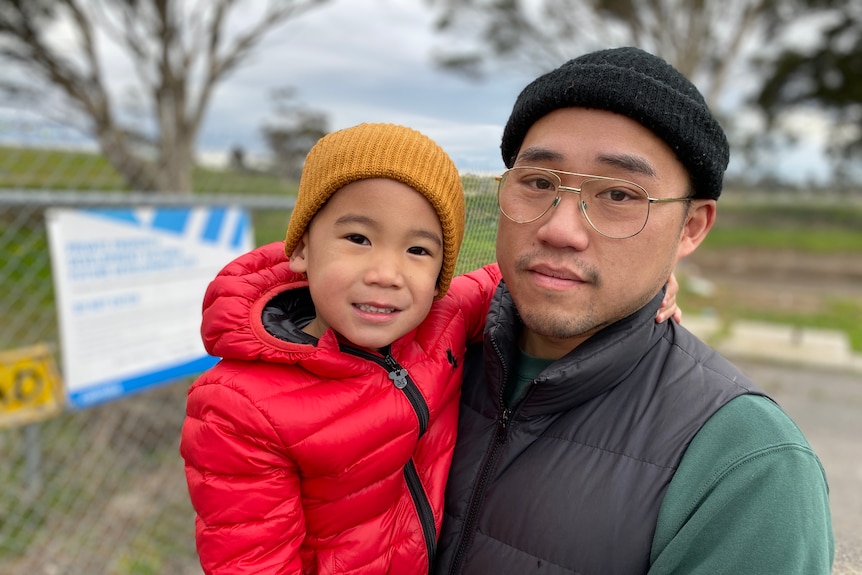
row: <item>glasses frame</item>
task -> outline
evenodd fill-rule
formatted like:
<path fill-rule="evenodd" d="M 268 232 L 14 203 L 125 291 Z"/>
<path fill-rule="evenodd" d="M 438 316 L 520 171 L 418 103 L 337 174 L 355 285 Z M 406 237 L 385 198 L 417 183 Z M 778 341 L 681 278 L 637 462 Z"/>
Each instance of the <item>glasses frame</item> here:
<path fill-rule="evenodd" d="M 579 209 L 592 229 L 603 236 L 612 239 L 626 239 L 636 236 L 645 228 L 649 219 L 651 204 L 660 204 L 676 202 L 688 202 L 696 198 L 690 196 L 674 198 L 653 198 L 643 186 L 632 181 L 619 178 L 578 173 L 533 166 L 515 166 L 506 170 L 499 176 L 495 177 L 498 183 L 497 188 L 497 197 L 498 209 L 506 218 L 515 223 L 524 224 L 535 222 L 543 217 L 560 203 L 562 197 L 561 192 L 577 194 Z M 618 181 L 629 184 L 642 191 L 647 200 L 647 212 L 642 226 L 634 233 L 624 236 L 614 236 L 606 234 L 597 228 L 588 215 L 586 203 L 581 196 L 581 189 L 584 183 L 595 180 Z M 511 172 L 524 169 L 545 172 L 553 176 L 558 183 L 556 187 L 556 196 L 547 208 L 537 217 L 527 220 L 516 220 L 504 211 L 500 203 L 500 195 L 505 177 Z M 580 177 L 584 178 L 581 187 L 565 186 L 562 182 L 562 175 Z"/>

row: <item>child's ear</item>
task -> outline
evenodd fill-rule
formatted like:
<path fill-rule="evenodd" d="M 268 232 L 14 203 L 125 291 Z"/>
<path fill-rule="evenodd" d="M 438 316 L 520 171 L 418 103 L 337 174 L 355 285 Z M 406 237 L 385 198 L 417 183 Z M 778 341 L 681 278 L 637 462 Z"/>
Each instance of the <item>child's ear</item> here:
<path fill-rule="evenodd" d="M 300 239 L 294 248 L 289 258 L 289 269 L 295 273 L 306 273 L 308 266 L 308 232 L 305 232 Z"/>

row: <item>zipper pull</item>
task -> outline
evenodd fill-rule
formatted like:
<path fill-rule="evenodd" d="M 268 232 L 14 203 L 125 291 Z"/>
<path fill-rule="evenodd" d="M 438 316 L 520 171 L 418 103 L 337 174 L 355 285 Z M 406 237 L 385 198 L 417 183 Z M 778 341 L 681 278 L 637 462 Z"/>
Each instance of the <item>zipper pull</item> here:
<path fill-rule="evenodd" d="M 388 375 L 389 378 L 394 384 L 397 389 L 403 389 L 407 386 L 408 380 L 408 374 L 407 370 L 402 368 L 390 353 L 388 347 L 387 349 L 384 358 L 389 370 Z"/>
<path fill-rule="evenodd" d="M 506 407 L 501 413 L 501 415 L 498 426 L 498 438 L 502 440 L 505 436 L 512 411 Z"/>
<path fill-rule="evenodd" d="M 407 370 L 402 368 L 403 369 L 396 369 L 392 371 L 389 371 L 388 375 L 389 379 L 393 381 L 396 388 L 401 389 L 405 388 L 407 385 L 407 380 L 408 374 Z"/>

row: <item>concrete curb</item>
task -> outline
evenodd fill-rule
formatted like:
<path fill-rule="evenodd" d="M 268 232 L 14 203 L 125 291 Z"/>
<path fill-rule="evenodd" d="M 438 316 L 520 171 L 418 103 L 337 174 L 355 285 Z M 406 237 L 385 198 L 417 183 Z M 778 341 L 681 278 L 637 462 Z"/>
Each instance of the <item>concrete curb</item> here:
<path fill-rule="evenodd" d="M 841 331 L 799 327 L 744 320 L 738 321 L 726 327 L 717 318 L 702 316 L 684 316 L 681 324 L 728 358 L 735 357 L 779 362 L 785 364 L 802 365 L 843 370 L 862 373 L 862 354 L 853 353 L 847 336 Z"/>

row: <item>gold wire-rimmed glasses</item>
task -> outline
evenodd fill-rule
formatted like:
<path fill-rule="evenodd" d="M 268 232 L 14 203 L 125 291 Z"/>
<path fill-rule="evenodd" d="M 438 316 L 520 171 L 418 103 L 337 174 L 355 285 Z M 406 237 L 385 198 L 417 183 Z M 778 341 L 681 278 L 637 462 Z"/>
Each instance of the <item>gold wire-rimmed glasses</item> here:
<path fill-rule="evenodd" d="M 635 236 L 643 230 L 647 223 L 651 204 L 690 201 L 692 197 L 670 198 L 654 198 L 640 185 L 630 181 L 614 178 L 533 167 L 513 167 L 498 177 L 498 206 L 501 213 L 515 223 L 530 223 L 538 220 L 559 204 L 562 191 L 579 195 L 579 207 L 591 227 L 601 235 L 614 239 L 625 239 Z M 563 186 L 561 175 L 585 178 L 579 187 Z"/>

